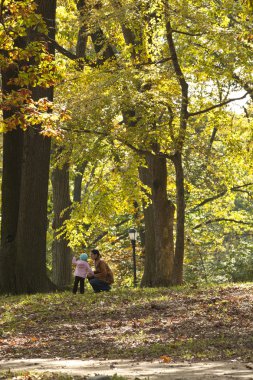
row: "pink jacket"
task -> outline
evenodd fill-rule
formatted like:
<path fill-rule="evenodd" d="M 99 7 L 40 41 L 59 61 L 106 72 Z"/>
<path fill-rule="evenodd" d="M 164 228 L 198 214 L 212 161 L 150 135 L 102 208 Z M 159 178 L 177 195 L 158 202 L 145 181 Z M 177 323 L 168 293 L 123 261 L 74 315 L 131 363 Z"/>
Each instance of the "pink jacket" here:
<path fill-rule="evenodd" d="M 88 273 L 92 275 L 93 275 L 93 271 L 91 270 L 90 266 L 86 261 L 80 260 L 78 259 L 77 261 L 75 257 L 73 257 L 72 262 L 72 264 L 76 265 L 76 266 L 75 270 L 74 275 L 79 277 L 86 278 L 87 274 Z"/>

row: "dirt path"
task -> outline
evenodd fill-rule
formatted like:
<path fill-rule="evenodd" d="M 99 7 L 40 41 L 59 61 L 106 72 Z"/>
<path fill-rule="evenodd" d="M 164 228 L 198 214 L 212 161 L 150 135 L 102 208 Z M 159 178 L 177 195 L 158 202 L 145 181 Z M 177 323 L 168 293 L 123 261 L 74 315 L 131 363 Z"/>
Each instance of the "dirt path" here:
<path fill-rule="evenodd" d="M 89 360 L 35 359 L 22 359 L 20 360 L 8 360 L 0 361 L 0 372 L 9 369 L 13 371 L 26 370 L 33 372 L 43 372 L 47 371 L 54 372 L 59 372 L 72 375 L 80 375 L 85 377 L 106 376 L 111 376 L 115 374 L 131 378 L 145 379 L 174 380 L 217 379 L 221 380 L 238 379 L 253 379 L 253 363 L 242 363 L 238 361 L 222 362 L 174 363 L 162 363 L 158 361 L 140 362 L 129 360 L 100 360 Z"/>

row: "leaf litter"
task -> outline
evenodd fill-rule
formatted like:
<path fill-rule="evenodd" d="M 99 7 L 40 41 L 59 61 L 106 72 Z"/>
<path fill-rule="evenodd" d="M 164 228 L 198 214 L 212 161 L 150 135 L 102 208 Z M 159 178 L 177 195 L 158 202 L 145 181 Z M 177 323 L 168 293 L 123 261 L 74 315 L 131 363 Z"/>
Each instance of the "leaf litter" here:
<path fill-rule="evenodd" d="M 165 363 L 187 360 L 226 360 L 236 359 L 251 362 L 253 358 L 253 284 L 245 284 L 193 289 L 184 287 L 176 288 L 114 290 L 109 293 L 94 294 L 90 289 L 83 295 L 73 295 L 69 292 L 0 298 L 0 357 L 4 359 L 35 358 L 94 359 L 122 359 L 151 360 L 160 358 Z"/>

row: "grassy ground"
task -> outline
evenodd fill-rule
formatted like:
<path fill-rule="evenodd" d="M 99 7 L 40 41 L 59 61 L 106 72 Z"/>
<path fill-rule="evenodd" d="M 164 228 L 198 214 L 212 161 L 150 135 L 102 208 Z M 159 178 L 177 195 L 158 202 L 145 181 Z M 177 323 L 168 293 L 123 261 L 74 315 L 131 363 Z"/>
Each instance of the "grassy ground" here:
<path fill-rule="evenodd" d="M 27 358 L 54 358 L 77 359 L 93 358 L 102 359 L 133 358 L 138 360 L 158 359 L 162 356 L 170 358 L 175 361 L 184 360 L 219 360 L 234 359 L 253 361 L 253 284 L 245 284 L 203 288 L 144 289 L 115 291 L 96 294 L 89 290 L 83 295 L 72 295 L 70 292 L 28 296 L 0 297 L 0 359 Z"/>

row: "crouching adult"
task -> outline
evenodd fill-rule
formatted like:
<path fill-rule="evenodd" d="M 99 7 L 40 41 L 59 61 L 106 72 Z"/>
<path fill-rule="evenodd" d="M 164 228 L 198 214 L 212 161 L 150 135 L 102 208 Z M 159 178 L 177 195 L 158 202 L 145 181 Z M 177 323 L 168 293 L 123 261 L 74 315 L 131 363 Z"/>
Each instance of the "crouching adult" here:
<path fill-rule="evenodd" d="M 95 292 L 108 291 L 111 289 L 111 285 L 114 281 L 113 277 L 113 273 L 108 265 L 105 261 L 101 259 L 101 256 L 99 250 L 95 249 L 94 248 L 91 252 L 91 258 L 94 262 L 95 269 L 94 271 L 94 275 L 92 276 L 88 274 L 88 278 L 91 285 L 94 291 Z"/>

